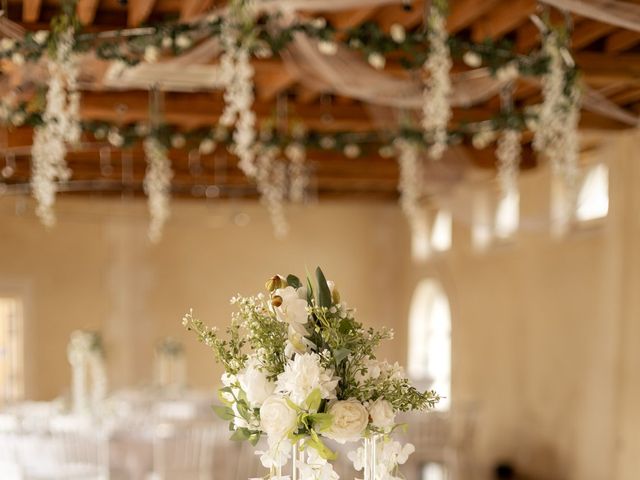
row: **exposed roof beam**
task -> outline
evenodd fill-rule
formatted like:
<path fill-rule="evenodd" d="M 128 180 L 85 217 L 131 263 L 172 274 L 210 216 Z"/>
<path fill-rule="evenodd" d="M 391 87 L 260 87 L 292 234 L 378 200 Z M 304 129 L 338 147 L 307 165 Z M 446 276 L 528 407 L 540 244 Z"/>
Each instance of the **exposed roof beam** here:
<path fill-rule="evenodd" d="M 88 25 L 92 24 L 95 18 L 99 0 L 79 0 L 76 8 L 79 20 L 84 25 Z"/>
<path fill-rule="evenodd" d="M 138 26 L 147 20 L 153 9 L 156 0 L 128 0 L 128 25 L 133 27 Z"/>
<path fill-rule="evenodd" d="M 640 33 L 627 30 L 620 30 L 607 37 L 605 48 L 607 52 L 620 52 L 631 48 L 640 43 Z"/>
<path fill-rule="evenodd" d="M 213 6 L 214 2 L 213 0 L 183 0 L 180 12 L 180 21 L 186 21 L 190 20 L 199 15 L 209 10 Z"/>
<path fill-rule="evenodd" d="M 476 0 L 459 0 L 452 2 L 450 9 L 450 14 L 447 20 L 447 27 L 450 33 L 455 33 L 469 26 L 475 21 L 490 11 L 493 7 L 499 3 L 499 0 L 484 0 L 480 2 Z"/>
<path fill-rule="evenodd" d="M 475 22 L 472 28 L 472 37 L 473 41 L 479 42 L 489 38 L 495 39 L 503 36 L 522 24 L 527 19 L 529 15 L 535 12 L 537 8 L 537 2 L 534 0 L 513 0 L 506 2 L 502 2 L 486 15 Z"/>
<path fill-rule="evenodd" d="M 24 0 L 22 3 L 22 18 L 25 23 L 32 23 L 37 22 L 40 16 L 40 12 L 41 8 L 42 0 Z"/>

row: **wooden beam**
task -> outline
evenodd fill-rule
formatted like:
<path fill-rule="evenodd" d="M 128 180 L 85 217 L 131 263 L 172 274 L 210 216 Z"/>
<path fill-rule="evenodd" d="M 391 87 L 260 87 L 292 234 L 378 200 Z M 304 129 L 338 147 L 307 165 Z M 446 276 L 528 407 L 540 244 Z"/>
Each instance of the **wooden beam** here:
<path fill-rule="evenodd" d="M 147 20 L 153 9 L 156 0 L 128 0 L 128 18 L 127 22 L 129 26 L 133 27 L 138 26 Z"/>
<path fill-rule="evenodd" d="M 619 30 L 608 37 L 606 41 L 605 48 L 607 52 L 615 53 L 624 51 L 633 47 L 640 43 L 640 33 L 627 30 Z"/>
<path fill-rule="evenodd" d="M 22 4 L 22 16 L 23 22 L 28 23 L 32 23 L 37 22 L 40 16 L 40 12 L 41 8 L 42 0 L 24 0 Z"/>
<path fill-rule="evenodd" d="M 614 82 L 619 82 L 631 85 L 640 85 L 640 54 L 627 54 L 611 55 L 588 52 L 578 52 L 573 55 L 577 64 L 583 71 L 586 79 L 589 84 L 606 86 Z"/>
<path fill-rule="evenodd" d="M 414 28 L 422 23 L 424 18 L 424 12 L 425 4 L 424 0 L 417 0 L 410 5 L 410 8 L 405 8 L 401 5 L 387 5 L 380 8 L 376 14 L 375 21 L 380 25 L 383 30 L 388 31 L 393 24 L 399 24 L 408 29 Z"/>
<path fill-rule="evenodd" d="M 611 25 L 590 20 L 585 20 L 576 26 L 575 30 L 573 31 L 571 45 L 575 49 L 580 49 L 587 46 L 595 41 L 616 30 L 617 27 Z"/>
<path fill-rule="evenodd" d="M 330 23 L 339 30 L 344 30 L 355 27 L 371 18 L 377 11 L 379 7 L 365 7 L 356 9 L 334 13 L 330 14 L 326 16 Z"/>
<path fill-rule="evenodd" d="M 213 0 L 183 0 L 180 12 L 180 21 L 188 21 L 201 14 L 209 10 L 213 5 Z"/>
<path fill-rule="evenodd" d="M 459 0 L 452 3 L 450 14 L 447 20 L 447 28 L 450 33 L 455 33 L 466 28 L 489 11 L 500 2 L 497 0 L 484 0 L 480 2 L 476 0 Z"/>
<path fill-rule="evenodd" d="M 257 95 L 260 100 L 266 102 L 270 101 L 277 97 L 278 94 L 286 90 L 294 85 L 298 79 L 297 75 L 296 75 L 287 68 L 282 68 L 276 71 L 267 73 L 257 76 L 255 80 Z"/>
<path fill-rule="evenodd" d="M 488 38 L 495 39 L 500 38 L 522 24 L 527 19 L 529 15 L 535 12 L 537 8 L 537 2 L 534 0 L 512 0 L 508 2 L 503 2 L 486 15 L 478 20 L 472 27 L 472 40 L 476 42 L 482 41 Z"/>
<path fill-rule="evenodd" d="M 533 22 L 529 21 L 519 28 L 516 33 L 516 48 L 519 53 L 528 53 L 533 49 L 540 46 L 541 42 L 541 35 L 540 31 Z M 565 20 L 563 13 L 553 8 L 550 12 L 550 20 L 552 24 L 563 24 Z M 576 21 L 577 25 L 580 21 Z"/>
<path fill-rule="evenodd" d="M 619 93 L 611 96 L 609 99 L 618 105 L 623 106 L 634 103 L 640 100 L 640 89 L 630 89 L 628 88 L 624 91 Z"/>
<path fill-rule="evenodd" d="M 88 25 L 92 24 L 95 18 L 99 0 L 78 0 L 76 11 L 80 22 L 84 25 Z"/>

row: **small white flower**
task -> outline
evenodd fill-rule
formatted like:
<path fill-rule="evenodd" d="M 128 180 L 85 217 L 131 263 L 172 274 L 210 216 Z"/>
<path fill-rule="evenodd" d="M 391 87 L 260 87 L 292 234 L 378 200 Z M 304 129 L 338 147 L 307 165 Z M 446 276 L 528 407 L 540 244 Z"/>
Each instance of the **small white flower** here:
<path fill-rule="evenodd" d="M 144 122 L 140 122 L 135 125 L 135 132 L 138 136 L 143 137 L 149 134 L 150 129 L 148 124 Z"/>
<path fill-rule="evenodd" d="M 319 30 L 325 28 L 327 24 L 326 19 L 322 17 L 315 17 L 311 22 L 312 27 Z"/>
<path fill-rule="evenodd" d="M 336 146 L 336 142 L 334 138 L 330 136 L 324 136 L 320 138 L 319 143 L 322 148 L 328 150 L 333 148 Z"/>
<path fill-rule="evenodd" d="M 356 399 L 350 399 L 348 400 L 332 402 L 327 411 L 332 417 L 331 427 L 327 430 L 323 432 L 323 435 L 342 443 L 349 441 L 355 441 L 360 439 L 368 424 L 369 420 L 369 413 L 365 407 Z"/>
<path fill-rule="evenodd" d="M 373 426 L 386 430 L 392 428 L 395 424 L 395 413 L 391 404 L 386 400 L 379 398 L 374 403 L 369 406 L 369 414 L 371 418 L 371 422 Z"/>
<path fill-rule="evenodd" d="M 394 148 L 392 146 L 386 145 L 381 147 L 380 147 L 378 152 L 381 157 L 384 158 L 390 158 L 394 156 L 395 152 Z"/>
<path fill-rule="evenodd" d="M 211 139 L 210 138 L 206 138 L 201 141 L 201 142 L 199 146 L 199 152 L 204 155 L 206 155 L 210 154 L 214 151 L 216 147 L 216 143 Z"/>
<path fill-rule="evenodd" d="M 191 40 L 188 36 L 183 34 L 184 35 L 178 35 L 176 38 L 175 43 L 178 48 L 183 49 L 189 48 L 192 44 Z"/>
<path fill-rule="evenodd" d="M 94 133 L 94 137 L 99 140 L 105 139 L 107 135 L 107 130 L 104 128 L 97 128 Z"/>
<path fill-rule="evenodd" d="M 468 66 L 474 68 L 480 67 L 482 64 L 482 57 L 478 54 L 475 52 L 471 51 L 467 51 L 463 56 L 463 62 Z"/>
<path fill-rule="evenodd" d="M 107 137 L 108 142 L 113 146 L 116 147 L 121 147 L 124 143 L 124 138 L 116 128 L 109 130 Z"/>
<path fill-rule="evenodd" d="M 23 125 L 26 119 L 26 116 L 24 112 L 15 112 L 11 117 L 11 123 L 15 126 L 19 126 Z"/>
<path fill-rule="evenodd" d="M 170 48 L 173 44 L 173 39 L 170 37 L 164 37 L 161 42 L 162 47 L 165 48 Z"/>
<path fill-rule="evenodd" d="M 369 54 L 368 59 L 368 63 L 373 67 L 376 69 L 380 70 L 384 68 L 386 64 L 386 60 L 384 56 L 378 52 L 374 52 Z"/>
<path fill-rule="evenodd" d="M 390 28 L 390 36 L 396 43 L 400 44 L 404 42 L 406 38 L 406 32 L 404 26 L 397 23 L 393 23 Z"/>
<path fill-rule="evenodd" d="M 184 147 L 186 143 L 186 139 L 184 135 L 177 133 L 179 134 L 174 134 L 171 138 L 171 146 L 176 149 L 179 149 Z"/>
<path fill-rule="evenodd" d="M 344 154 L 349 158 L 355 158 L 359 156 L 361 152 L 360 148 L 358 145 L 354 144 L 346 144 L 344 148 Z"/>
<path fill-rule="evenodd" d="M 159 50 L 156 46 L 152 45 L 149 45 L 145 48 L 144 53 L 144 61 L 148 63 L 154 63 L 158 61 L 159 55 L 160 54 Z"/>
<path fill-rule="evenodd" d="M 335 42 L 324 40 L 322 40 L 318 42 L 318 50 L 322 53 L 326 55 L 335 55 L 337 52 L 337 45 Z"/>
<path fill-rule="evenodd" d="M 496 78 L 501 82 L 506 82 L 511 81 L 517 78 L 519 74 L 518 66 L 512 62 L 500 68 L 496 73 Z"/>
<path fill-rule="evenodd" d="M 300 295 L 298 291 L 294 288 L 289 286 L 283 289 L 278 289 L 274 292 L 274 296 L 280 297 L 283 300 L 279 307 L 273 307 L 277 317 L 280 321 L 292 324 L 306 324 L 308 320 L 307 303 L 306 299 Z"/>
<path fill-rule="evenodd" d="M 0 40 L 0 50 L 4 52 L 11 50 L 15 47 L 15 40 L 8 38 L 5 37 Z"/>
<path fill-rule="evenodd" d="M 21 66 L 25 64 L 25 60 L 24 56 L 20 53 L 16 52 L 12 55 L 11 59 L 13 63 L 17 66 Z"/>
<path fill-rule="evenodd" d="M 39 30 L 33 35 L 33 39 L 37 44 L 42 45 L 48 40 L 49 36 L 49 32 L 45 30 Z"/>

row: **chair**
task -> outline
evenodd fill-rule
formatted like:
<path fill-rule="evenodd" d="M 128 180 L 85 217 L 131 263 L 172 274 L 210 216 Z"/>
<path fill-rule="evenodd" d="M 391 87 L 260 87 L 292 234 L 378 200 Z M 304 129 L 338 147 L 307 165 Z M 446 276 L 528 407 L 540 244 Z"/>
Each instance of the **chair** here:
<path fill-rule="evenodd" d="M 149 478 L 154 480 L 209 480 L 213 478 L 214 467 L 215 427 L 210 423 L 159 424 L 155 429 L 153 443 L 153 471 Z"/>
<path fill-rule="evenodd" d="M 51 460 L 48 464 L 41 465 L 37 462 L 25 467 L 26 472 L 25 480 L 109 480 L 109 450 L 108 437 L 99 426 L 85 421 L 86 419 L 74 417 L 61 417 L 52 422 L 50 435 L 48 441 L 50 446 Z"/>

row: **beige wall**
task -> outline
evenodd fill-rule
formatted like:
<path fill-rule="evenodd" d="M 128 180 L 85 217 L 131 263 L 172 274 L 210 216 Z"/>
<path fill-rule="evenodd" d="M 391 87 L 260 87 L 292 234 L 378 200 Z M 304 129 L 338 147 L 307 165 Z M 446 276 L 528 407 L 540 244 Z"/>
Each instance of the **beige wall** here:
<path fill-rule="evenodd" d="M 640 139 L 629 134 L 601 154 L 611 166 L 611 214 L 604 225 L 573 233 L 563 240 L 552 239 L 547 232 L 548 180 L 546 172 L 528 173 L 523 180 L 522 198 L 526 227 L 514 242 L 478 255 L 470 249 L 467 215 L 458 211 L 452 251 L 418 267 L 409 261 L 406 225 L 395 205 L 328 204 L 290 212 L 293 234 L 285 241 L 275 240 L 261 207 L 236 204 L 217 207 L 199 202 L 176 203 L 171 221 L 161 245 L 150 246 L 145 239 L 145 204 L 123 205 L 118 201 L 61 201 L 59 227 L 46 233 L 30 215 L 15 217 L 13 199 L 0 200 L 0 285 L 18 284 L 30 294 L 28 350 L 29 392 L 33 398 L 51 398 L 64 390 L 70 373 L 65 359 L 65 345 L 71 330 L 81 327 L 102 328 L 108 345 L 111 382 L 117 386 L 150 381 L 153 343 L 166 334 L 175 336 L 187 344 L 190 381 L 197 386 L 212 386 L 219 376 L 210 354 L 180 327 L 180 317 L 190 307 L 212 324 L 225 324 L 231 311 L 227 299 L 236 292 L 253 293 L 271 273 L 299 272 L 322 265 L 365 322 L 396 327 L 398 340 L 382 354 L 405 362 L 408 308 L 413 288 L 422 277 L 440 278 L 451 300 L 453 317 L 453 405 L 478 404 L 477 453 L 480 479 L 496 459 L 514 459 L 535 478 L 579 480 L 637 480 L 640 476 L 640 307 L 640 193 L 640 167 L 635 152 Z M 247 211 L 253 220 L 247 227 L 231 226 L 230 218 L 237 211 Z"/>

